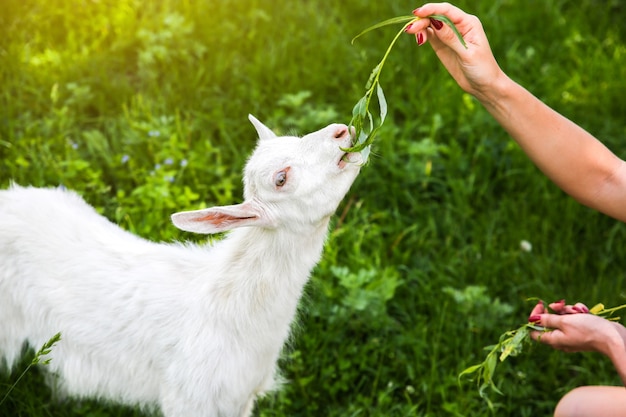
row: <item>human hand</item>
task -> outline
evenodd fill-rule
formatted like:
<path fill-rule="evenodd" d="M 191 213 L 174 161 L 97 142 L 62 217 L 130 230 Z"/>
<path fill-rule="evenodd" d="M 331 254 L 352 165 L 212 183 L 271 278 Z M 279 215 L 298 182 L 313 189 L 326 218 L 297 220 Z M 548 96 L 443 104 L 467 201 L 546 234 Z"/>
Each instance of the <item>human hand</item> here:
<path fill-rule="evenodd" d="M 626 329 L 620 324 L 592 314 L 584 314 L 590 311 L 584 304 L 578 303 L 571 305 L 566 305 L 564 300 L 548 305 L 555 313 L 549 313 L 541 302 L 534 307 L 529 318 L 530 322 L 544 327 L 551 330 L 546 332 L 540 331 L 534 331 L 530 334 L 533 339 L 557 349 L 568 352 L 595 351 L 612 357 L 615 352 L 624 351 L 626 344 Z"/>
<path fill-rule="evenodd" d="M 476 16 L 469 15 L 462 10 L 447 3 L 429 3 L 415 10 L 412 14 L 423 19 L 414 22 L 405 32 L 415 35 L 419 46 L 428 41 L 446 68 L 462 89 L 478 98 L 488 97 L 492 88 L 501 78 L 506 76 L 499 67 L 490 48 L 489 43 L 480 21 Z M 435 19 L 426 19 L 426 17 L 434 14 L 445 15 L 454 23 L 466 42 L 467 48 L 460 43 L 452 29 Z"/>

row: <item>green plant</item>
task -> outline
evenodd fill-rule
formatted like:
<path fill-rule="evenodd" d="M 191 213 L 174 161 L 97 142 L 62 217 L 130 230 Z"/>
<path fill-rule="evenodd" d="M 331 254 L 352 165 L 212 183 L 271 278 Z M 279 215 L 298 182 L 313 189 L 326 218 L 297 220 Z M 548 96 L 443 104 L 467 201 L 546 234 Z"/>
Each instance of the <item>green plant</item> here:
<path fill-rule="evenodd" d="M 420 19 L 419 17 L 411 16 L 400 16 L 383 21 L 364 30 L 352 39 L 352 44 L 358 38 L 367 33 L 373 30 L 386 26 L 401 23 L 405 23 L 392 40 L 381 60 L 373 69 L 365 85 L 366 93 L 356 104 L 353 108 L 352 113 L 352 118 L 349 125 L 355 127 L 355 135 L 356 143 L 345 151 L 350 152 L 362 152 L 363 161 L 367 161 L 369 156 L 369 147 L 373 142 L 380 128 L 383 124 L 387 115 L 387 102 L 382 88 L 379 81 L 381 72 L 388 57 L 393 47 L 398 39 L 408 26 Z M 450 26 L 463 46 L 467 46 L 462 36 L 452 21 L 444 15 L 432 15 L 427 18 L 437 19 Z M 375 123 L 374 118 L 370 110 L 370 105 L 374 95 L 378 101 L 379 113 L 379 121 Z"/>
<path fill-rule="evenodd" d="M 480 328 L 490 328 L 494 326 L 497 318 L 510 315 L 514 309 L 510 304 L 503 302 L 497 298 L 490 297 L 487 293 L 487 287 L 483 285 L 470 285 L 462 289 L 456 289 L 449 286 L 444 287 L 442 291 L 453 299 L 460 314 L 466 318 L 467 324 L 469 329 L 475 331 Z M 486 318 L 483 311 L 489 311 L 490 313 Z"/>
<path fill-rule="evenodd" d="M 32 367 L 39 364 L 43 365 L 47 365 L 51 362 L 52 358 L 43 359 L 44 357 L 50 354 L 55 344 L 61 340 L 61 334 L 57 333 L 45 343 L 42 346 L 35 354 L 31 361 L 13 384 L 9 388 L 3 397 L 0 401 L 0 407 L 4 403 L 11 393 L 15 387 L 26 374 Z"/>

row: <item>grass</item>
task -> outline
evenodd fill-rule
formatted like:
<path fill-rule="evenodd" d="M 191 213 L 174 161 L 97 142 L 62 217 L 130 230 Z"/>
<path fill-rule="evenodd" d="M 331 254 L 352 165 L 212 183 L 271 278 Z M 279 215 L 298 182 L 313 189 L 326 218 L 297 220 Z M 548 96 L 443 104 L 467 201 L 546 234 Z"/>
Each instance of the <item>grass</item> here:
<path fill-rule="evenodd" d="M 283 390 L 258 402 L 256 416 L 491 416 L 474 383 L 457 383 L 458 372 L 484 359 L 483 347 L 525 320 L 532 306 L 524 300 L 533 297 L 622 305 L 626 270 L 626 226 L 577 204 L 544 178 L 475 100 L 461 93 L 427 46 L 418 48 L 408 35 L 395 45 L 381 76 L 389 111 L 366 166 L 336 216 L 323 259 L 314 272 L 291 342 L 280 364 L 288 381 Z M 0 184 L 64 185 L 82 193 L 100 212 L 127 229 L 152 240 L 189 239 L 170 225 L 169 216 L 173 211 L 241 201 L 241 167 L 254 145 L 254 131 L 245 118 L 250 112 L 279 132 L 307 133 L 331 122 L 348 123 L 365 81 L 396 31 L 382 29 L 351 46 L 350 40 L 364 28 L 390 17 L 406 14 L 419 5 L 411 2 L 300 2 L 297 7 L 284 0 L 269 2 L 116 1 L 4 0 L 0 28 Z M 626 11 L 621 2 L 576 1 L 528 2 L 502 0 L 483 4 L 462 0 L 456 4 L 481 17 L 501 67 L 542 99 L 595 134 L 621 157 L 626 158 L 624 119 L 625 109 Z M 561 395 L 577 385 L 620 383 L 608 360 L 595 354 L 565 354 L 539 346 L 498 366 L 503 396 L 491 397 L 497 414 L 514 416 L 549 415 Z M 0 416 L 141 416 L 140 411 L 91 401 L 60 401 L 45 387 L 43 374 L 30 369 L 1 406 Z M 5 393 L 32 359 L 27 353 L 20 367 L 0 377 L 0 395 Z M 522 239 L 532 243 L 531 253 L 520 249 Z"/>

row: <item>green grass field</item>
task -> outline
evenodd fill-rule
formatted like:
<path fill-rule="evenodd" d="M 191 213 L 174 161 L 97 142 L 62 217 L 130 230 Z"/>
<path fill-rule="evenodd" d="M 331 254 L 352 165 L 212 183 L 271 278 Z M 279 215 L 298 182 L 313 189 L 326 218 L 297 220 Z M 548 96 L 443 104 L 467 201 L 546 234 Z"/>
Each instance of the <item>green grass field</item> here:
<path fill-rule="evenodd" d="M 582 384 L 620 384 L 610 362 L 597 354 L 566 354 L 536 345 L 498 367 L 499 386 L 505 395 L 491 395 L 495 410 L 489 409 L 472 382 L 457 383 L 457 374 L 485 357 L 484 347 L 496 342 L 500 334 L 525 322 L 532 305 L 526 298 L 561 299 L 611 306 L 622 304 L 626 277 L 626 226 L 577 204 L 546 179 L 476 101 L 462 93 L 437 60 L 429 46 L 418 47 L 408 35 L 395 46 L 381 77 L 390 112 L 369 161 L 335 216 L 323 260 L 315 270 L 281 365 L 287 382 L 281 391 L 259 401 L 255 416 L 548 416 L 563 393 Z M 79 192 L 105 216 L 149 240 L 200 239 L 176 230 L 169 222 L 171 212 L 242 201 L 241 169 L 255 142 L 255 132 L 246 119 L 250 112 L 280 133 L 307 133 L 333 122 L 347 123 L 373 66 L 378 62 L 397 29 L 388 28 L 366 35 L 351 46 L 350 39 L 363 29 L 386 18 L 408 14 L 420 4 L 408 1 L 369 1 L 203 0 L 3 0 L 0 15 L 0 185 L 66 186 Z M 456 3 L 482 19 L 496 57 L 506 72 L 551 106 L 592 132 L 620 156 L 626 159 L 626 5 L 619 0 L 539 1 L 499 0 L 488 2 L 461 0 Z M 63 401 L 52 397 L 39 370 L 30 370 L 0 407 L 0 416 L 116 417 L 143 416 L 139 411 L 91 401 Z M 31 360 L 27 357 L 18 369 L 0 376 L 0 399 Z M 520 249 L 522 239 L 532 243 L 531 253 Z"/>

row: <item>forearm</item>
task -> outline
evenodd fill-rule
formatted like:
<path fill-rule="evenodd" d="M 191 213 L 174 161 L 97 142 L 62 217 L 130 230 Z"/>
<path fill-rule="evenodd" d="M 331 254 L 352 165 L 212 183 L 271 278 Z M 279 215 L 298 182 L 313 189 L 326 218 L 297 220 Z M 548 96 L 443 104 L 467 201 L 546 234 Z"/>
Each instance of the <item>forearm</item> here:
<path fill-rule="evenodd" d="M 624 162 L 586 131 L 547 106 L 518 84 L 503 74 L 492 85 L 487 94 L 475 94 L 492 115 L 516 141 L 540 169 L 563 190 L 582 203 L 620 219 L 626 221 L 626 190 L 623 179 Z"/>

